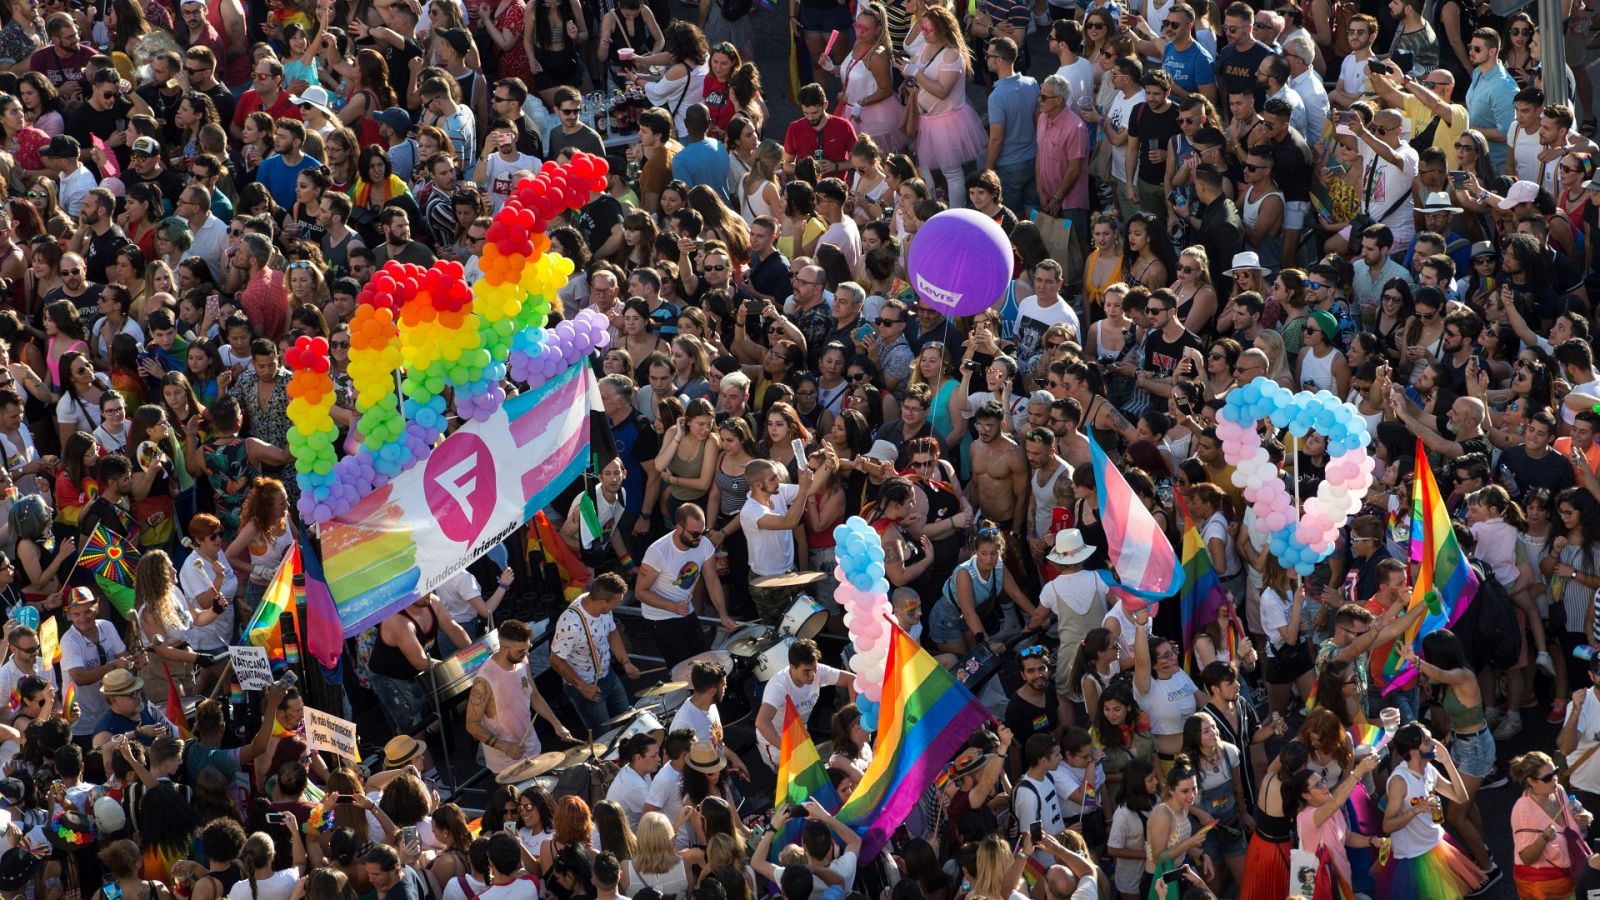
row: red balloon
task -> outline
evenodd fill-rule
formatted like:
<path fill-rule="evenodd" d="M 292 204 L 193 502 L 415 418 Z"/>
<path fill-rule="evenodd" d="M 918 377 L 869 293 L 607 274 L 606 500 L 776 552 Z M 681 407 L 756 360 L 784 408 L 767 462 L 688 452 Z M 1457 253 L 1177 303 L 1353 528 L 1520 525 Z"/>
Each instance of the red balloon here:
<path fill-rule="evenodd" d="M 308 341 L 311 352 L 320 357 L 325 356 L 329 350 L 329 344 L 325 337 L 317 336 Z"/>
<path fill-rule="evenodd" d="M 591 191 L 598 193 L 604 193 L 608 186 L 608 178 L 603 174 L 595 176 L 590 184 Z"/>
<path fill-rule="evenodd" d="M 516 251 L 515 242 L 509 239 L 504 239 L 495 242 L 502 256 L 511 256 Z"/>
<path fill-rule="evenodd" d="M 328 372 L 330 367 L 329 360 L 325 357 L 316 357 L 311 360 L 309 368 L 319 374 L 324 374 Z"/>
<path fill-rule="evenodd" d="M 602 177 L 606 176 L 609 171 L 609 164 L 606 158 L 597 156 L 590 156 L 593 161 L 592 167 L 594 171 L 594 175 Z"/>
<path fill-rule="evenodd" d="M 540 171 L 541 174 L 549 174 L 559 171 L 560 167 L 558 163 L 553 160 L 547 160 L 542 165 Z"/>
<path fill-rule="evenodd" d="M 581 177 L 586 179 L 592 177 L 593 173 L 593 165 L 590 157 L 582 153 L 580 153 L 574 156 L 570 168 L 572 172 Z"/>
<path fill-rule="evenodd" d="M 372 286 L 376 293 L 385 295 L 393 293 L 397 286 L 393 277 L 386 271 L 382 271 L 373 279 Z"/>

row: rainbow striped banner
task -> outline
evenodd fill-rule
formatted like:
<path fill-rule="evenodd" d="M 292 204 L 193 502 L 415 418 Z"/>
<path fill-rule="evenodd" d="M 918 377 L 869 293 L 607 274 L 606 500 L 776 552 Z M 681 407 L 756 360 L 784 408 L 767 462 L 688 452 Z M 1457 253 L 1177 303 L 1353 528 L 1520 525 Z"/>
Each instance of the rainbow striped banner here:
<path fill-rule="evenodd" d="M 601 410 L 597 381 L 585 359 L 532 391 L 510 398 L 486 422 L 469 422 L 435 448 L 425 463 L 413 467 L 358 502 L 347 515 L 325 523 L 320 530 L 323 572 L 346 638 L 369 628 L 455 575 L 526 522 L 583 471 L 590 461 L 590 412 Z"/>

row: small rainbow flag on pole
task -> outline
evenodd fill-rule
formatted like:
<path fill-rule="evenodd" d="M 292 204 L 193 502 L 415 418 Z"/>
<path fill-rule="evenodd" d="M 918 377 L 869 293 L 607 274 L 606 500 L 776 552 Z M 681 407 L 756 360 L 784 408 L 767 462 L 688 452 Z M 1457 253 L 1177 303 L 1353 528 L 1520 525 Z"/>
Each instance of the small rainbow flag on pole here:
<path fill-rule="evenodd" d="M 1099 514 L 1106 535 L 1109 559 L 1122 587 L 1154 604 L 1177 593 L 1185 586 L 1186 575 L 1170 542 L 1150 512 L 1134 493 L 1120 472 L 1110 461 L 1091 434 L 1088 438 L 1096 487 Z"/>
<path fill-rule="evenodd" d="M 1186 504 L 1180 495 L 1174 493 L 1174 498 L 1180 509 L 1185 527 L 1182 544 L 1182 567 L 1184 579 L 1179 599 L 1183 644 L 1187 662 L 1192 662 L 1193 644 L 1200 631 L 1218 618 L 1219 610 L 1230 599 L 1221 586 L 1217 572 Z M 1234 635 L 1233 624 L 1231 620 L 1227 640 L 1231 653 Z"/>
<path fill-rule="evenodd" d="M 1413 623 L 1393 645 L 1377 648 L 1371 661 L 1383 665 L 1371 667 L 1374 672 L 1381 671 L 1385 683 L 1384 694 L 1404 688 L 1415 681 L 1416 669 L 1401 660 L 1397 646 L 1401 639 L 1420 651 L 1421 638 L 1434 631 L 1453 627 L 1475 597 L 1479 582 L 1457 540 L 1441 494 L 1425 455 L 1425 448 L 1420 437 L 1417 442 L 1415 476 L 1413 482 L 1411 528 L 1411 558 L 1420 565 L 1406 609 L 1425 605 L 1428 612 Z"/>
<path fill-rule="evenodd" d="M 873 761 L 837 818 L 864 835 L 860 858 L 873 859 L 968 737 L 991 716 L 971 692 L 892 621 L 891 642 L 887 656 Z"/>
<path fill-rule="evenodd" d="M 168 719 L 178 728 L 180 737 L 186 740 L 193 736 L 177 684 L 172 678 L 167 664 L 164 660 L 162 664 L 169 686 L 165 712 Z"/>
<path fill-rule="evenodd" d="M 280 623 L 280 616 L 286 612 L 295 613 L 293 576 L 300 571 L 300 559 L 297 544 L 291 544 L 244 632 L 249 644 L 266 648 L 272 661 L 286 662 L 285 644 Z"/>
<path fill-rule="evenodd" d="M 78 715 L 74 709 L 76 702 L 76 683 L 69 677 L 64 679 L 65 685 L 61 700 L 64 717 L 69 724 L 74 722 Z"/>

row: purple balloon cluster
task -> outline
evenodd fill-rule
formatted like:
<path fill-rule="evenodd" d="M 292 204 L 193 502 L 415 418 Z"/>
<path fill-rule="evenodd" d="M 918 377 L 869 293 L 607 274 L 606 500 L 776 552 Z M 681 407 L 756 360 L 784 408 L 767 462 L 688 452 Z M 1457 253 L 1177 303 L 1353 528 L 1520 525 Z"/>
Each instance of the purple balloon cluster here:
<path fill-rule="evenodd" d="M 582 310 L 574 319 L 561 322 L 552 329 L 532 329 L 519 333 L 515 339 L 508 360 L 508 372 L 514 380 L 535 387 L 554 377 L 596 350 L 610 346 L 609 324 L 604 314 L 591 309 Z"/>

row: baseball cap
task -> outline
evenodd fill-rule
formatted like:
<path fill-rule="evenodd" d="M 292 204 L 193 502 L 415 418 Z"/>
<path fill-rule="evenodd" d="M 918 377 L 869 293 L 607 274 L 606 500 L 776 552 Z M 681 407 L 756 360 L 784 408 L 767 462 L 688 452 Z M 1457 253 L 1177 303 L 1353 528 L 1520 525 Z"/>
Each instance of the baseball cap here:
<path fill-rule="evenodd" d="M 398 107 L 389 107 L 374 115 L 374 120 L 381 125 L 385 125 L 398 134 L 407 134 L 411 127 L 411 115 L 405 110 Z"/>
<path fill-rule="evenodd" d="M 435 31 L 436 35 L 450 45 L 453 50 L 459 54 L 465 55 L 472 47 L 472 41 L 470 35 L 464 28 L 450 27 Z"/>
<path fill-rule="evenodd" d="M 57 135 L 51 139 L 47 145 L 39 150 L 39 154 L 43 157 L 58 158 L 78 158 L 81 153 L 81 146 L 77 140 L 69 135 Z"/>
<path fill-rule="evenodd" d="M 159 145 L 155 139 L 147 136 L 141 136 L 135 140 L 130 150 L 133 155 L 151 157 L 160 156 L 160 149 Z"/>

